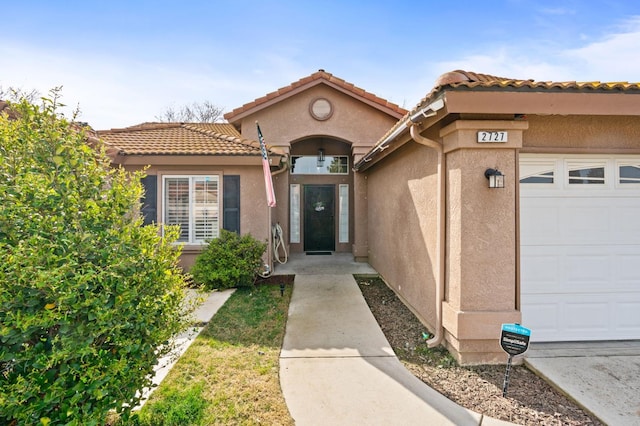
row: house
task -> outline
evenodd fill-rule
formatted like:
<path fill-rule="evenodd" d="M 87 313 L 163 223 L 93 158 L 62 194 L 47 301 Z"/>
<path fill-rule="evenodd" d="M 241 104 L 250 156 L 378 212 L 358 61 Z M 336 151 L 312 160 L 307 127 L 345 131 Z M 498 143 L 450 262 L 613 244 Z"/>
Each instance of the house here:
<path fill-rule="evenodd" d="M 640 220 L 640 150 L 640 85 L 627 83 L 536 82 L 458 71 L 441 75 L 431 92 L 410 112 L 322 70 L 225 114 L 228 124 L 148 124 L 99 133 L 108 144 L 118 147 L 114 162 L 134 170 L 149 165 L 147 212 L 150 221 L 183 224 L 185 247 L 184 264 L 188 267 L 204 238 L 213 236 L 221 226 L 268 240 L 271 224 L 280 223 L 290 253 L 349 252 L 359 261 L 368 261 L 435 335 L 427 342 L 431 345 L 444 344 L 461 363 L 505 362 L 498 340 L 501 323 L 520 323 L 532 329 L 532 341 L 640 339 L 640 272 L 634 267 L 640 260 Z M 259 123 L 269 147 L 277 207 L 267 208 L 255 123 Z"/>

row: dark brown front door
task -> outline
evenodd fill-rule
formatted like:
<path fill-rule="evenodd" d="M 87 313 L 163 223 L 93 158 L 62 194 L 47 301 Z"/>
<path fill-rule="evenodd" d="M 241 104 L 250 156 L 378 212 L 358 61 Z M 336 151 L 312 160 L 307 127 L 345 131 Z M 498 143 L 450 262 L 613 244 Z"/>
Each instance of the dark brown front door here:
<path fill-rule="evenodd" d="M 335 185 L 304 185 L 304 251 L 335 251 L 335 210 L 334 212 L 335 189 Z"/>

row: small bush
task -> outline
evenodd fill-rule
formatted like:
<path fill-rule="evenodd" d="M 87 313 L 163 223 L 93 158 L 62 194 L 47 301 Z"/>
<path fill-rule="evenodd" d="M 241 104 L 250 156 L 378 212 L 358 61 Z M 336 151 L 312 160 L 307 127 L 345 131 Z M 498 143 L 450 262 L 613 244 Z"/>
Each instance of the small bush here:
<path fill-rule="evenodd" d="M 206 290 L 219 289 L 253 285 L 258 271 L 263 264 L 262 257 L 266 249 L 266 244 L 255 239 L 249 234 L 241 236 L 233 232 L 222 230 L 218 239 L 210 241 L 208 246 L 196 259 L 191 271 L 192 276 L 197 283 L 204 285 Z"/>

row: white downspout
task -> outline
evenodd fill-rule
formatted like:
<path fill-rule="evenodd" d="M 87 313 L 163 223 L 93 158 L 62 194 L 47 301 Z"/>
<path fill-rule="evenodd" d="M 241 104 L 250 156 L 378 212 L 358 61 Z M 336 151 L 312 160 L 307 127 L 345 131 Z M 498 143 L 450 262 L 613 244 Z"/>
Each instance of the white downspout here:
<path fill-rule="evenodd" d="M 438 142 L 424 137 L 420 135 L 416 125 L 413 123 L 409 123 L 411 137 L 415 142 L 436 150 L 438 161 L 438 190 L 437 197 L 439 205 L 437 215 L 437 262 L 438 268 L 436 288 L 436 326 L 435 335 L 430 339 L 426 341 L 427 345 L 431 348 L 437 346 L 442 342 L 443 336 L 442 314 L 443 308 L 445 280 L 446 254 L 445 228 L 446 224 L 445 219 L 445 195 L 446 188 L 444 156 L 442 144 Z"/>

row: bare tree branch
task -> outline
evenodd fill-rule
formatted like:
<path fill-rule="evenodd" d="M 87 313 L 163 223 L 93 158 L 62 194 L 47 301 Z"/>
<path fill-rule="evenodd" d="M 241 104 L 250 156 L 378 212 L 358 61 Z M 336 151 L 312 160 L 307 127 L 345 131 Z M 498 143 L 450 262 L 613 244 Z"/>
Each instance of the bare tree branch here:
<path fill-rule="evenodd" d="M 4 87 L 0 85 L 0 100 L 6 100 L 14 102 L 18 102 L 22 99 L 24 99 L 31 103 L 33 103 L 40 98 L 40 94 L 37 90 L 33 89 L 28 91 L 20 88 L 9 87 L 5 89 Z"/>
<path fill-rule="evenodd" d="M 163 113 L 155 116 L 156 120 L 163 122 L 186 122 L 190 123 L 199 122 L 201 123 L 206 122 L 210 123 L 222 121 L 223 112 L 223 108 L 215 105 L 209 101 L 205 101 L 200 103 L 195 102 L 189 105 L 185 105 L 177 110 L 173 107 L 167 107 Z"/>

